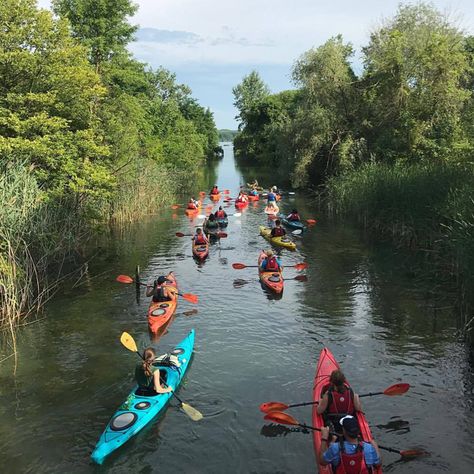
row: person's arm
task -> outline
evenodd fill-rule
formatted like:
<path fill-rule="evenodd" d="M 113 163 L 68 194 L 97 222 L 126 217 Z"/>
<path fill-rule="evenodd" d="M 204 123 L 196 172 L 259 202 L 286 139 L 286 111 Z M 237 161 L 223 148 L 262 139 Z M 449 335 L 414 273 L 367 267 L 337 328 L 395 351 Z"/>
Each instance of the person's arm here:
<path fill-rule="evenodd" d="M 372 439 L 372 440 L 370 443 L 374 449 L 375 451 L 376 457 L 377 458 L 373 460 L 373 466 L 380 466 L 382 462 L 381 460 L 381 456 L 380 451 L 378 445 L 375 440 Z"/>
<path fill-rule="evenodd" d="M 156 369 L 153 374 L 155 392 L 160 393 L 167 393 L 173 390 L 169 387 L 163 388 L 160 381 L 160 370 Z"/>
<path fill-rule="evenodd" d="M 328 459 L 328 455 L 329 441 L 329 427 L 322 427 L 321 430 L 321 444 L 319 452 L 319 458 L 318 460 L 320 464 L 324 466 L 328 465 L 331 461 L 326 459 Z"/>
<path fill-rule="evenodd" d="M 154 286 L 151 285 L 147 285 L 146 290 L 146 296 L 149 297 L 153 295 L 154 291 Z"/>
<path fill-rule="evenodd" d="M 328 404 L 328 395 L 326 392 L 320 400 L 319 399 L 319 403 L 317 406 L 317 413 L 320 414 L 324 413 L 326 411 Z"/>

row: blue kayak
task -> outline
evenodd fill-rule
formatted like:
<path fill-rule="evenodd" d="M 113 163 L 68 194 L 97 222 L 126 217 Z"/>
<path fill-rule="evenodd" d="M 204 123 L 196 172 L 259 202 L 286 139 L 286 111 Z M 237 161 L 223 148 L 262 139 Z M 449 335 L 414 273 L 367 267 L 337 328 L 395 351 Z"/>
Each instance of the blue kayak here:
<path fill-rule="evenodd" d="M 294 229 L 301 229 L 302 231 L 306 230 L 306 227 L 304 223 L 300 221 L 291 221 L 287 220 L 285 215 L 281 214 L 279 214 L 279 218 L 284 225 L 289 228 Z"/>
<path fill-rule="evenodd" d="M 97 443 L 91 456 L 93 461 L 101 465 L 107 456 L 124 444 L 155 418 L 159 413 L 163 411 L 172 396 L 171 392 L 162 394 L 142 395 L 137 385 L 112 417 Z M 186 371 L 193 352 L 195 332 L 191 330 L 188 335 L 169 353 L 178 357 L 180 367 L 163 366 L 158 362 L 161 374 L 166 373 L 166 383 L 175 391 L 178 387 Z"/>

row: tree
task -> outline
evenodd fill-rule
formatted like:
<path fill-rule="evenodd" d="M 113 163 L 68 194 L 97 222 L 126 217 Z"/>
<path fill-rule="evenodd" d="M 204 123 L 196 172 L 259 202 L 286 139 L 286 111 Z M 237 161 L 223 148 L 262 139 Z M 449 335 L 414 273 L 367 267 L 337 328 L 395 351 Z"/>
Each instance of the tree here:
<path fill-rule="evenodd" d="M 234 100 L 234 106 L 238 109 L 239 113 L 235 118 L 240 121 L 239 129 L 243 127 L 247 124 L 247 119 L 253 108 L 255 107 L 270 94 L 268 87 L 259 76 L 258 72 L 252 71 L 251 73 L 244 77 L 241 83 L 233 88 Z"/>
<path fill-rule="evenodd" d="M 71 24 L 74 36 L 87 46 L 90 52 L 90 61 L 96 66 L 96 70 L 100 72 L 103 62 L 110 60 L 112 56 L 123 52 L 126 46 L 132 39 L 137 27 L 130 25 L 127 18 L 136 12 L 137 7 L 128 0 L 53 0 L 53 8 L 56 15 L 67 17 Z"/>

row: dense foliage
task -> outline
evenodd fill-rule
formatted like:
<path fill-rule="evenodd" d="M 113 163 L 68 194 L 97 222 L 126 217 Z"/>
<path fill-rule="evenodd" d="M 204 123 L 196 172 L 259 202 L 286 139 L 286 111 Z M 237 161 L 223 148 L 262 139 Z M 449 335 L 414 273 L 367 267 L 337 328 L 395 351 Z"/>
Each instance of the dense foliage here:
<path fill-rule="evenodd" d="M 222 129 L 218 130 L 219 137 L 219 141 L 224 142 L 232 142 L 237 133 L 237 131 L 236 130 L 226 129 Z"/>
<path fill-rule="evenodd" d="M 25 208 L 23 194 L 34 194 L 34 205 L 27 206 L 28 212 L 21 212 L 13 233 L 5 213 L 0 216 L 1 251 L 0 280 L 1 307 L 5 311 L 6 300 L 19 300 L 7 293 L 8 275 L 23 275 L 20 255 L 29 255 L 28 261 L 50 261 L 51 257 L 45 258 L 41 232 L 47 234 L 59 254 L 70 245 L 63 245 L 65 232 L 58 233 L 59 229 L 68 228 L 73 238 L 78 228 L 66 224 L 71 218 L 85 229 L 89 223 L 111 219 L 129 220 L 155 209 L 185 187 L 191 186 L 200 173 L 205 159 L 215 157 L 218 147 L 218 134 L 211 111 L 199 105 L 187 86 L 177 83 L 175 75 L 164 69 L 155 71 L 131 57 L 126 48 L 136 28 L 127 19 L 137 8 L 128 0 L 54 0 L 54 12 L 38 9 L 35 0 L 2 0 L 0 6 L 0 68 L 0 168 L 2 183 L 10 183 L 8 201 L 13 213 Z M 31 223 L 42 221 L 39 232 L 31 232 Z M 26 304 L 14 311 L 21 312 Z"/>
<path fill-rule="evenodd" d="M 360 75 L 355 75 L 351 63 L 354 49 L 339 36 L 330 39 L 322 45 L 303 54 L 293 67 L 294 90 L 272 95 L 255 72 L 234 89 L 235 104 L 239 111 L 240 131 L 234 141 L 236 156 L 245 163 L 269 164 L 291 175 L 293 186 L 323 189 L 334 212 L 358 217 L 365 225 L 412 247 L 427 246 L 442 268 L 459 282 L 463 294 L 474 293 L 474 159 L 474 38 L 468 37 L 430 4 L 418 3 L 414 5 L 401 5 L 393 18 L 385 22 L 371 34 L 369 44 L 362 49 L 363 68 Z"/>

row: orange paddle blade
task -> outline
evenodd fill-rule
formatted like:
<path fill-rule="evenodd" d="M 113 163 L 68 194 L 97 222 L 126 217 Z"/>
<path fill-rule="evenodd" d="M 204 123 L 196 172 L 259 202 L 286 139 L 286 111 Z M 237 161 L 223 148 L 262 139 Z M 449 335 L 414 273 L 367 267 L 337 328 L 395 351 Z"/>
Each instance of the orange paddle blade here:
<path fill-rule="evenodd" d="M 226 194 L 230 194 L 230 190 L 223 190 L 222 193 Z"/>
<path fill-rule="evenodd" d="M 289 408 L 289 405 L 286 404 L 281 402 L 265 402 L 260 405 L 260 410 L 264 413 L 268 413 L 277 411 L 281 411 L 285 410 Z"/>
<path fill-rule="evenodd" d="M 184 299 L 194 304 L 197 304 L 198 302 L 198 296 L 194 294 L 189 293 L 185 293 L 181 295 Z"/>
<path fill-rule="evenodd" d="M 391 386 L 384 390 L 383 394 L 385 395 L 392 396 L 401 395 L 405 393 L 409 390 L 410 386 L 410 384 L 406 383 L 398 383 Z"/>
<path fill-rule="evenodd" d="M 299 425 L 298 421 L 293 417 L 285 413 L 277 411 L 273 412 L 271 412 L 267 414 L 264 418 L 265 420 L 272 421 L 276 423 L 288 425 Z"/>
<path fill-rule="evenodd" d="M 293 278 L 296 280 L 302 282 L 306 282 L 308 279 L 306 275 L 299 275 Z"/>
<path fill-rule="evenodd" d="M 247 267 L 245 264 L 239 263 L 233 263 L 232 266 L 234 269 L 243 269 Z"/>
<path fill-rule="evenodd" d="M 185 235 L 185 234 L 180 232 L 176 232 L 175 235 L 178 237 L 184 237 Z"/>
<path fill-rule="evenodd" d="M 295 265 L 294 266 L 295 269 L 299 271 L 306 269 L 308 266 L 308 264 L 304 262 L 303 263 L 299 263 Z"/>
<path fill-rule="evenodd" d="M 401 450 L 399 454 L 403 457 L 405 458 L 409 458 L 421 456 L 425 456 L 429 454 L 429 453 L 423 450 L 413 449 L 410 449 L 406 450 Z"/>
<path fill-rule="evenodd" d="M 218 234 L 217 232 L 217 236 L 220 238 L 227 238 L 228 234 L 223 232 L 219 232 Z"/>
<path fill-rule="evenodd" d="M 127 275 L 120 275 L 116 277 L 116 281 L 123 283 L 132 283 L 134 282 L 133 278 Z"/>
<path fill-rule="evenodd" d="M 307 219 L 306 221 L 309 225 L 313 225 L 316 224 L 317 221 L 314 219 Z"/>
<path fill-rule="evenodd" d="M 198 193 L 200 194 L 198 195 L 205 196 L 206 194 L 206 192 L 202 191 Z"/>

